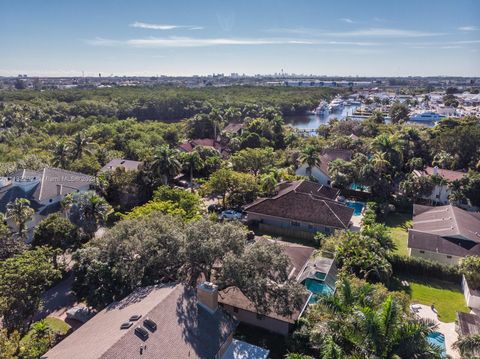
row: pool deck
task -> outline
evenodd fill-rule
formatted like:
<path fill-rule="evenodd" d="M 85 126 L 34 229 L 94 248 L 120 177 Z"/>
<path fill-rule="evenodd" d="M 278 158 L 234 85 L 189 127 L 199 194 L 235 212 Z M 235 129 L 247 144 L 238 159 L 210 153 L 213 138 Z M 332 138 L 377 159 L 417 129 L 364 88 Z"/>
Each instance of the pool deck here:
<path fill-rule="evenodd" d="M 460 359 L 460 355 L 457 350 L 452 347 L 453 343 L 458 340 L 458 335 L 455 329 L 455 323 L 446 323 L 439 321 L 436 313 L 432 311 L 431 307 L 426 305 L 418 304 L 414 304 L 412 305 L 419 308 L 416 312 L 417 315 L 422 318 L 427 318 L 432 320 L 439 326 L 434 330 L 441 333 L 445 336 L 446 353 L 453 359 Z"/>

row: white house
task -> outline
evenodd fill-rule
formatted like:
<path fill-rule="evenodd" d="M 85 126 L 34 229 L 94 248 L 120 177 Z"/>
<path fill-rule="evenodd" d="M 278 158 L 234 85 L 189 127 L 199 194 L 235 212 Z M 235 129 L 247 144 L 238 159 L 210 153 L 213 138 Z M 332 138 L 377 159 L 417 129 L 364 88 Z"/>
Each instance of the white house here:
<path fill-rule="evenodd" d="M 308 167 L 305 163 L 296 169 L 296 175 L 301 176 L 310 176 L 316 179 L 319 183 L 323 185 L 330 186 L 331 182 L 331 179 L 328 173 L 328 166 L 330 162 L 337 159 L 341 159 L 346 161 L 350 160 L 352 156 L 352 152 L 350 150 L 342 149 L 326 149 L 320 156 L 320 166 L 314 166 L 311 170 L 311 174 L 308 173 Z"/>
<path fill-rule="evenodd" d="M 447 182 L 444 184 L 435 186 L 431 194 L 422 198 L 428 201 L 433 204 L 439 204 L 444 205 L 449 203 L 449 196 L 451 192 L 447 184 L 453 181 L 462 179 L 466 174 L 464 172 L 440 169 L 436 166 L 434 167 L 427 167 L 423 170 L 416 170 L 412 173 L 419 177 L 421 177 L 437 175 L 443 178 Z"/>
<path fill-rule="evenodd" d="M 82 192 L 93 188 L 95 181 L 94 177 L 80 173 L 54 168 L 44 168 L 43 170 L 35 171 L 23 169 L 9 176 L 0 178 L 0 212 L 5 213 L 9 202 L 13 202 L 18 198 L 24 198 L 30 200 L 30 205 L 35 211 L 34 215 L 27 225 L 28 237 L 31 240 L 33 229 L 43 218 L 52 213 L 59 211 L 62 199 L 68 194 L 76 192 Z M 7 218 L 7 223 L 13 227 L 13 222 Z"/>

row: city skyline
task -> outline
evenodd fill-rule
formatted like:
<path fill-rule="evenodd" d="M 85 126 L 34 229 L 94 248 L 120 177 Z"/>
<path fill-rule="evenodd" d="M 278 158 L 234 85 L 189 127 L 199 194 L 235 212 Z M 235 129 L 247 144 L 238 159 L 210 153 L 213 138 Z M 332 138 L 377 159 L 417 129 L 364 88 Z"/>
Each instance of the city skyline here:
<path fill-rule="evenodd" d="M 214 1 L 198 3 L 192 1 L 158 2 L 144 0 L 134 2 L 86 1 L 76 4 L 57 1 L 36 2 L 32 1 L 3 1 L 0 5 L 0 42 L 4 51 L 0 59 L 0 76 L 13 76 L 24 73 L 30 76 L 66 76 L 131 75 L 145 76 L 160 75 L 202 75 L 214 73 L 266 74 L 279 73 L 282 69 L 287 73 L 342 76 L 480 76 L 480 1 L 441 2 L 423 1 L 419 4 L 413 1 L 391 2 L 370 1 L 361 4 L 353 1 L 332 2 L 293 1 L 246 1 L 241 3 Z"/>

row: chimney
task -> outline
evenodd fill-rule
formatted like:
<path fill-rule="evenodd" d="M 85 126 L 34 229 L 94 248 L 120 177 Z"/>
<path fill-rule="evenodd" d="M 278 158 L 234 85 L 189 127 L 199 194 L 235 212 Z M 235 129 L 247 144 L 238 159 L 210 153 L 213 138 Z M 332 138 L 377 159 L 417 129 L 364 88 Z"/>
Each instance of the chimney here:
<path fill-rule="evenodd" d="M 198 304 L 200 305 L 212 314 L 215 313 L 218 307 L 218 286 L 210 282 L 201 282 L 197 287 L 197 294 Z"/>
<path fill-rule="evenodd" d="M 57 192 L 57 196 L 60 196 L 62 193 L 62 188 L 63 186 L 61 184 L 57 184 L 56 186 Z"/>
<path fill-rule="evenodd" d="M 434 175 L 438 175 L 438 168 L 439 170 L 438 166 L 434 166 L 433 169 L 433 173 Z"/>

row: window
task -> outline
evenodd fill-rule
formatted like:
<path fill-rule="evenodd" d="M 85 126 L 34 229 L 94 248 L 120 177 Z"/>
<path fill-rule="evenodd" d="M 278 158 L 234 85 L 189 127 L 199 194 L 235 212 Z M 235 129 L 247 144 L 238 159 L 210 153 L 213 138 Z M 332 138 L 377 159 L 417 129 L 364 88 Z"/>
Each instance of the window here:
<path fill-rule="evenodd" d="M 296 227 L 300 227 L 300 223 L 295 221 L 291 221 L 291 226 Z"/>
<path fill-rule="evenodd" d="M 437 194 L 436 197 L 437 199 L 441 197 Z"/>
<path fill-rule="evenodd" d="M 308 226 L 308 229 L 313 230 L 316 228 L 312 225 L 310 223 Z"/>
<path fill-rule="evenodd" d="M 447 258 L 450 259 L 453 257 L 449 255 L 448 256 L 447 254 Z"/>
<path fill-rule="evenodd" d="M 418 251 L 421 253 L 425 253 L 426 252 L 422 250 Z"/>
<path fill-rule="evenodd" d="M 238 313 L 238 308 L 237 307 L 233 307 L 233 312 Z"/>

